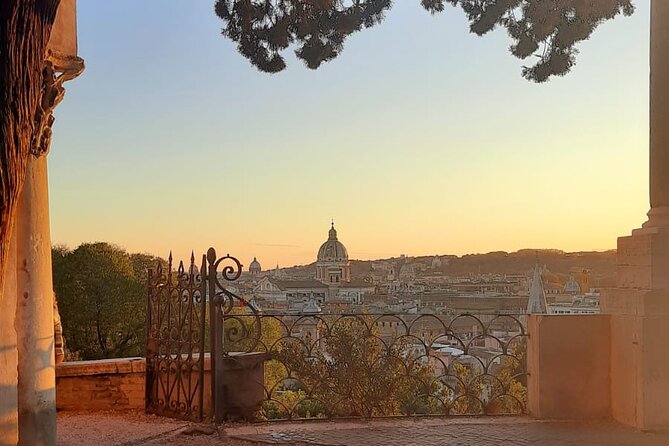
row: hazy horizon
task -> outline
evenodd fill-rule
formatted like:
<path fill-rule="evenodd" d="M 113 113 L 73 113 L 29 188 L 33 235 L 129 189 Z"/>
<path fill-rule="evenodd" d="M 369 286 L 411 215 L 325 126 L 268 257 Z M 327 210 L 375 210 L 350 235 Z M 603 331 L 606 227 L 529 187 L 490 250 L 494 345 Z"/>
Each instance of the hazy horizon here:
<path fill-rule="evenodd" d="M 52 241 L 74 247 L 82 242 L 109 241 L 132 251 L 185 259 L 214 245 L 220 254 L 228 252 L 248 264 L 255 255 L 265 268 L 312 263 L 333 219 L 352 260 L 451 253 L 455 255 L 548 248 L 570 252 L 615 250 L 616 239 L 642 224 L 648 205 L 648 3 L 638 1 L 635 15 L 605 23 L 582 45 L 572 74 L 536 86 L 520 76 L 523 63 L 508 54 L 509 39 L 500 29 L 482 38 L 470 34 L 463 13 L 452 8 L 432 17 L 415 1 L 397 2 L 382 24 L 350 37 L 341 56 L 313 72 L 291 57 L 287 71 L 273 76 L 257 72 L 220 33 L 222 23 L 213 13 L 213 1 L 78 1 L 79 52 L 88 66 L 80 78 L 66 85 L 67 98 L 57 109 L 50 160 Z"/>
<path fill-rule="evenodd" d="M 358 258 L 350 257 L 349 260 L 353 262 L 364 262 L 383 261 L 397 259 L 403 255 L 409 258 L 416 258 L 453 257 L 462 258 L 468 256 L 483 256 L 492 254 L 503 253 L 510 255 L 518 254 L 522 252 L 539 252 L 539 263 L 542 263 L 540 254 L 548 252 L 559 253 L 566 255 L 579 254 L 604 254 L 616 251 L 615 248 L 603 250 L 564 251 L 559 249 L 549 248 L 522 248 L 514 251 L 503 251 L 471 252 L 459 254 L 447 253 L 437 253 L 418 255 L 412 255 L 403 253 L 388 257 L 372 258 Z M 171 253 L 175 265 L 182 261 L 186 263 L 190 261 L 191 254 L 195 257 L 195 264 L 199 264 L 202 256 L 206 254 L 206 249 L 201 252 L 192 251 L 180 258 L 171 251 L 164 254 L 152 252 L 127 250 L 127 247 L 115 243 L 100 240 L 96 241 L 87 241 L 81 242 L 81 244 L 92 243 L 111 243 L 114 245 L 126 250 L 130 254 L 147 254 L 167 259 Z M 246 271 L 253 258 L 246 259 L 238 257 L 233 253 L 224 252 L 214 246 L 219 257 L 228 254 L 236 258 L 241 262 L 244 269 Z M 312 265 L 317 262 L 315 254 L 313 259 L 307 260 L 303 263 L 279 265 L 280 269 L 298 267 L 304 267 Z M 276 268 L 277 264 L 267 264 L 263 263 L 263 259 L 257 258 L 264 272 Z M 63 246 L 71 251 L 75 249 L 80 245 L 72 246 L 60 243 L 54 243 L 53 246 Z"/>

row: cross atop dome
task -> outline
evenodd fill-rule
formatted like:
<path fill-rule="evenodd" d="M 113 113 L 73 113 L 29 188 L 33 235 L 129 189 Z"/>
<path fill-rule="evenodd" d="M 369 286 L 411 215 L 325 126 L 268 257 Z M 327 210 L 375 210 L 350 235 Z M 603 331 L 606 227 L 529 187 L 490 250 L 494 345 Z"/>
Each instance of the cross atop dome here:
<path fill-rule="evenodd" d="M 329 231 L 329 240 L 337 240 L 337 232 L 334 226 L 334 220 L 332 220 L 331 225 L 331 227 Z"/>

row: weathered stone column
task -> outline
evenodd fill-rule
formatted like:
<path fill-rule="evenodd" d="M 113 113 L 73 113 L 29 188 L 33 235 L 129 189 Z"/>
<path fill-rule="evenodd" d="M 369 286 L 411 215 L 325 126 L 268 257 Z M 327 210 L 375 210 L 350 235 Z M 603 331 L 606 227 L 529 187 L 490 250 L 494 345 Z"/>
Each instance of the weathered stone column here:
<path fill-rule="evenodd" d="M 645 226 L 656 227 L 669 227 L 669 1 L 653 0 L 651 8 L 651 18 L 650 61 L 651 68 L 650 83 L 650 194 L 651 210 L 649 214 L 649 220 Z"/>
<path fill-rule="evenodd" d="M 77 76 L 83 69 L 83 61 L 77 57 L 76 26 L 76 9 L 75 0 L 61 0 L 50 39 L 43 75 L 42 95 L 36 121 L 36 130 L 26 171 L 25 183 L 18 204 L 14 232 L 16 236 L 16 305 L 15 322 L 18 357 L 18 383 L 17 390 L 18 412 L 18 444 L 24 446 L 56 446 L 56 404 L 53 295 L 47 166 L 47 155 L 51 140 L 52 112 L 64 96 L 63 83 Z"/>
<path fill-rule="evenodd" d="M 605 290 L 602 296 L 602 311 L 611 315 L 611 413 L 617 421 L 642 429 L 669 429 L 669 332 L 669 0 L 651 0 L 650 145 L 650 197 L 651 209 L 648 214 L 649 219 L 641 228 L 633 231 L 631 236 L 618 238 L 618 255 L 617 288 Z"/>
<path fill-rule="evenodd" d="M 18 375 L 17 369 L 18 365 L 17 339 L 15 327 L 16 301 L 16 281 L 17 277 L 16 264 L 16 232 L 12 231 L 13 236 L 11 240 L 6 273 L 0 285 L 4 287 L 3 299 L 0 303 L 0 446 L 15 446 L 18 441 L 18 399 L 17 395 Z"/>
<path fill-rule="evenodd" d="M 50 446 L 56 443 L 55 365 L 54 348 L 53 299 L 47 169 L 46 156 L 35 157 L 31 156 L 27 167 L 26 178 L 17 213 L 17 254 L 18 258 L 16 324 L 17 330 L 18 364 L 19 445 Z"/>

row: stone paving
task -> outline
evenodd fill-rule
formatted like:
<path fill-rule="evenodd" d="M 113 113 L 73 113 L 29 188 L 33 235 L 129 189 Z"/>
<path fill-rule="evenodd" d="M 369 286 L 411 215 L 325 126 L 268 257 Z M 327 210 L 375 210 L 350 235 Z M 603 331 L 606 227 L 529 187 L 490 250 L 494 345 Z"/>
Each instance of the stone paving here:
<path fill-rule="evenodd" d="M 278 424 L 227 428 L 226 433 L 232 438 L 277 445 L 300 444 L 327 446 L 457 446 L 545 445 L 566 446 L 669 446 L 669 433 L 642 433 L 610 423 L 602 424 L 581 424 L 558 422 L 540 422 L 522 418 L 432 419 L 405 419 L 350 423 L 334 422 Z"/>
<path fill-rule="evenodd" d="M 94 445 L 99 446 L 181 445 L 186 446 L 251 446 L 255 445 L 302 446 L 504 446 L 548 445 L 559 446 L 669 446 L 669 433 L 642 433 L 610 423 L 582 424 L 559 422 L 539 422 L 524 418 L 390 419 L 367 421 L 319 421 L 296 423 L 234 424 L 215 429 L 207 425 L 198 425 L 136 413 L 116 413 L 68 414 L 58 416 L 58 446 Z"/>

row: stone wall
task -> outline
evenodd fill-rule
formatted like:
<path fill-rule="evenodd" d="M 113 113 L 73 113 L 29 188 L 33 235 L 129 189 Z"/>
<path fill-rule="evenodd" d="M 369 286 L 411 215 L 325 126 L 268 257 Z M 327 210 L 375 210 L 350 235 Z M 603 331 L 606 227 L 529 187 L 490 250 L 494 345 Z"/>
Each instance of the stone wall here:
<path fill-rule="evenodd" d="M 144 358 L 120 358 L 114 359 L 91 361 L 65 362 L 56 366 L 56 407 L 60 411 L 144 410 L 145 404 L 146 362 Z M 233 353 L 223 363 L 222 410 L 223 416 L 235 419 L 248 418 L 258 409 L 263 400 L 264 363 L 269 357 L 264 353 Z M 205 414 L 212 414 L 211 383 L 211 360 L 207 353 L 204 359 L 204 397 L 203 406 Z"/>
<path fill-rule="evenodd" d="M 611 417 L 610 345 L 611 339 L 609 315 L 531 315 L 528 319 L 528 409 L 531 416 L 540 419 L 554 419 L 588 421 L 607 419 Z"/>
<path fill-rule="evenodd" d="M 56 395 L 57 411 L 75 411 L 130 410 L 143 409 L 145 405 L 145 372 L 146 366 L 144 358 L 122 358 L 109 360 L 65 362 L 56 366 Z"/>

